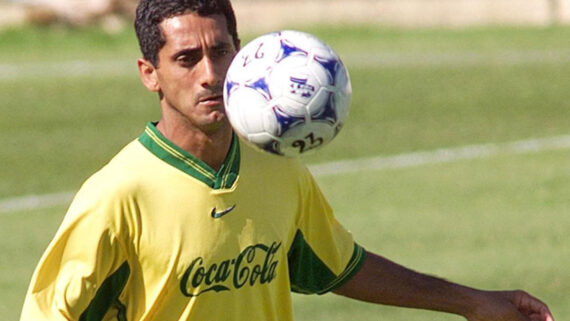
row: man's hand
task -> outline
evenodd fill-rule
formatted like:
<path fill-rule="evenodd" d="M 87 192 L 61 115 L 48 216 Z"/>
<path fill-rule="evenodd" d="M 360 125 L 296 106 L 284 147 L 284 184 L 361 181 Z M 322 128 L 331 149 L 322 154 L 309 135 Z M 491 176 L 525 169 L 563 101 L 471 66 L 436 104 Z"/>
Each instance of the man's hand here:
<path fill-rule="evenodd" d="M 469 321 L 555 321 L 546 304 L 523 291 L 502 291 L 492 292 L 486 291 L 481 293 L 480 299 L 475 309 L 470 314 L 466 316 Z"/>

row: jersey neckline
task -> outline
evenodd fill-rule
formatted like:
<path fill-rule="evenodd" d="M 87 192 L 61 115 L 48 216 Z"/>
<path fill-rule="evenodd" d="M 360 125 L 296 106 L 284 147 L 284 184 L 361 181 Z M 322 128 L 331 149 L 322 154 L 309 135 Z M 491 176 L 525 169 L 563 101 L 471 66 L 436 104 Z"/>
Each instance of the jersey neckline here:
<path fill-rule="evenodd" d="M 209 186 L 214 189 L 230 189 L 236 180 L 239 173 L 240 155 L 239 141 L 234 132 L 231 146 L 223 165 L 217 172 L 205 163 L 191 154 L 176 145 L 165 137 L 158 131 L 154 122 L 149 122 L 144 131 L 138 139 L 141 144 L 153 154 L 160 159 Z"/>

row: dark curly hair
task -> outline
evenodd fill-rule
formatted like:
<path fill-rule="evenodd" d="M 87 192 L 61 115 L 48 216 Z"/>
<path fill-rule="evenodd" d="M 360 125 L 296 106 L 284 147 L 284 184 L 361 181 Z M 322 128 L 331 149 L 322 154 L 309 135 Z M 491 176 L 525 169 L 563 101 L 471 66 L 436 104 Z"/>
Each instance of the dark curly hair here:
<path fill-rule="evenodd" d="M 237 33 L 236 18 L 230 0 L 141 0 L 136 10 L 136 16 L 134 25 L 140 48 L 144 58 L 149 61 L 155 66 L 158 66 L 158 52 L 164 46 L 166 41 L 160 29 L 159 24 L 165 19 L 188 13 L 196 13 L 202 16 L 206 16 L 216 14 L 221 14 L 225 16 L 229 33 L 232 37 L 236 48 L 239 48 L 239 38 Z"/>

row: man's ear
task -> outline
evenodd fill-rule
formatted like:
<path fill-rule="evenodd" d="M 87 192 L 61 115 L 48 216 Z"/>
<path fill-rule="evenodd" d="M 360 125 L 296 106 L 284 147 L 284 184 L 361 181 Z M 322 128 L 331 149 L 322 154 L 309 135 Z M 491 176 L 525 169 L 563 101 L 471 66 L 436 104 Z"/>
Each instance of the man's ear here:
<path fill-rule="evenodd" d="M 160 88 L 157 77 L 156 68 L 151 62 L 145 59 L 141 58 L 137 60 L 137 63 L 140 77 L 143 84 L 147 89 L 153 92 L 159 92 Z"/>

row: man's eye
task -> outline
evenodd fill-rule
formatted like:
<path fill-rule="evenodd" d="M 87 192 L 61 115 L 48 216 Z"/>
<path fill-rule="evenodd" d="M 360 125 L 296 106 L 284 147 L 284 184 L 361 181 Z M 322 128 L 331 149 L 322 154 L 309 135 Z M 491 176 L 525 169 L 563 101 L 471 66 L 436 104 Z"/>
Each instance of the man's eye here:
<path fill-rule="evenodd" d="M 176 59 L 178 63 L 183 64 L 181 65 L 189 66 L 194 65 L 198 62 L 200 58 L 195 56 L 185 55 L 181 55 L 183 56 L 180 56 Z"/>
<path fill-rule="evenodd" d="M 231 50 L 226 48 L 219 48 L 221 49 L 217 49 L 214 53 L 216 57 L 221 57 L 219 58 L 225 57 L 231 54 Z"/>

